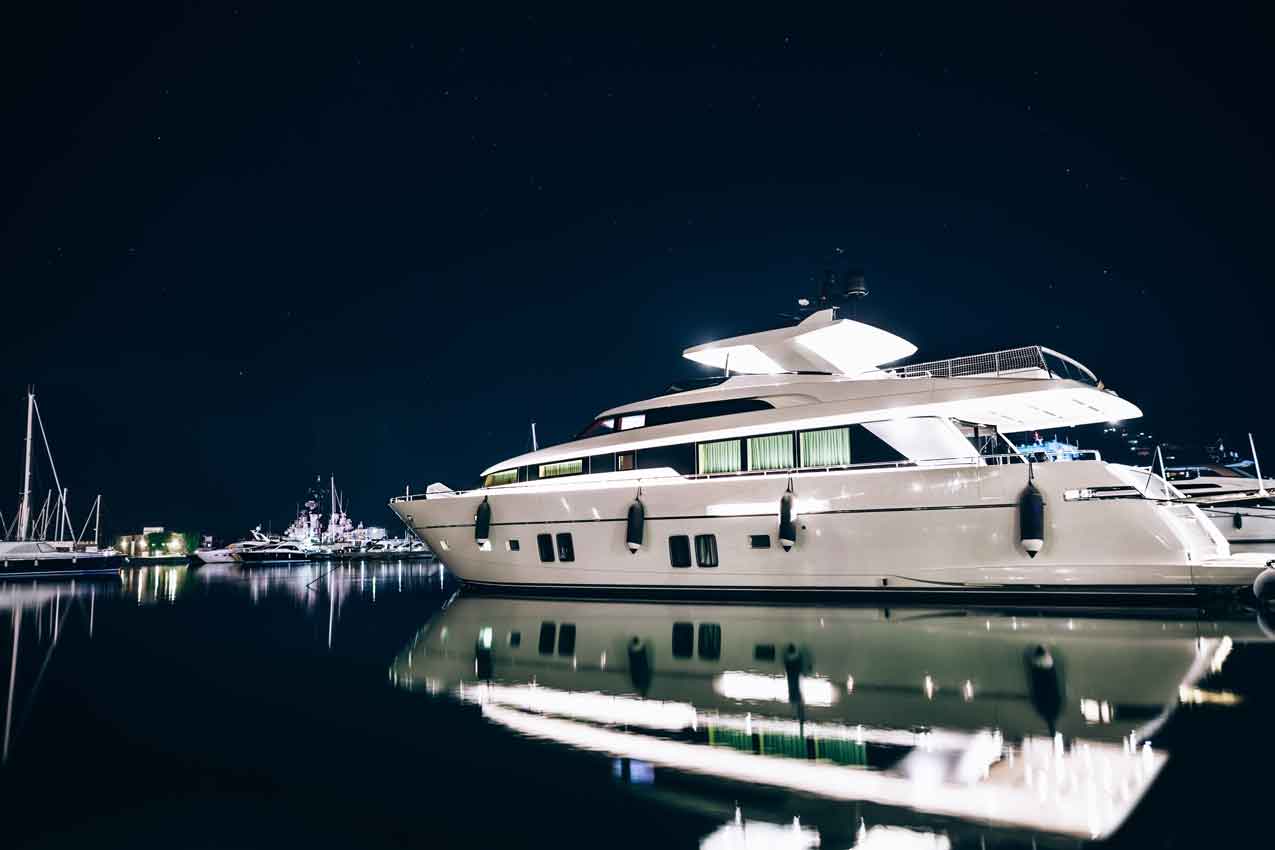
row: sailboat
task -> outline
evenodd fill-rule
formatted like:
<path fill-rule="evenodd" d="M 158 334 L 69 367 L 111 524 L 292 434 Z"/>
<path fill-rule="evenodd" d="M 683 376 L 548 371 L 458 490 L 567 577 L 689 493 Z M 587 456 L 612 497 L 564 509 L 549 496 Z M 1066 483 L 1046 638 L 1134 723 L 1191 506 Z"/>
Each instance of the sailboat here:
<path fill-rule="evenodd" d="M 87 518 L 80 534 L 75 534 L 67 507 L 67 490 L 61 486 L 33 390 L 27 392 L 27 406 L 23 480 L 21 500 L 12 531 L 13 539 L 0 540 L 0 579 L 51 576 L 76 576 L 116 572 L 124 561 L 123 556 L 111 548 L 99 549 L 101 496 L 95 500 L 89 518 L 95 521 L 92 546 L 83 541 L 89 523 Z M 34 427 L 37 423 L 58 493 L 55 503 L 48 498 L 33 522 L 31 507 L 31 482 Z M 49 532 L 52 525 L 55 536 L 50 540 Z M 9 530 L 0 528 L 8 536 Z"/>

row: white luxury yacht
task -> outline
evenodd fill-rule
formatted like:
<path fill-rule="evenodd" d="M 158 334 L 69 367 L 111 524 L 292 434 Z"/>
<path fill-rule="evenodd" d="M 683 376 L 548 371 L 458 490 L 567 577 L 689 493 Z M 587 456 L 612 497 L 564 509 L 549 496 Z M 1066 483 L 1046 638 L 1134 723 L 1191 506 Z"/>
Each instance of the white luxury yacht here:
<path fill-rule="evenodd" d="M 1056 462 L 1031 462 L 1000 434 L 1130 419 L 1142 414 L 1073 359 L 1039 345 L 886 369 L 917 350 L 903 338 L 825 309 L 792 326 L 686 348 L 685 358 L 724 370 L 725 376 L 700 386 L 605 410 L 574 440 L 491 465 L 476 488 L 461 490 L 431 483 L 425 493 L 395 498 L 390 506 L 467 585 L 560 592 L 703 593 L 870 591 L 948 593 L 1193 593 L 1197 588 L 1251 585 L 1274 556 L 1235 556 L 1213 523 L 1155 475 L 1103 461 L 1094 451 Z"/>

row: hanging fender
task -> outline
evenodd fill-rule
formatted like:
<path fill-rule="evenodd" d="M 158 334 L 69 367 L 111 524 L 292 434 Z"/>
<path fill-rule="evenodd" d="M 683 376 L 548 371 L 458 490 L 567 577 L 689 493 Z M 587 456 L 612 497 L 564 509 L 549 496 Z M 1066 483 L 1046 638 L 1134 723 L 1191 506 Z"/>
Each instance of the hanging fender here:
<path fill-rule="evenodd" d="M 1048 648 L 1043 645 L 1038 645 L 1027 650 L 1025 654 L 1030 700 L 1032 705 L 1046 724 L 1052 737 L 1056 731 L 1064 700 L 1065 690 L 1064 680 L 1060 666 Z"/>
<path fill-rule="evenodd" d="M 649 645 L 640 637 L 635 635 L 630 639 L 627 649 L 630 680 L 635 690 L 644 697 L 650 688 L 653 673 Z"/>
<path fill-rule="evenodd" d="M 794 501 L 791 489 L 783 494 L 780 501 L 778 534 L 779 542 L 784 551 L 790 551 L 795 544 L 797 537 L 794 516 Z"/>
<path fill-rule="evenodd" d="M 1045 540 L 1045 508 L 1043 495 L 1030 479 L 1019 500 L 1020 540 L 1023 548 L 1032 559 L 1042 550 Z"/>
<path fill-rule="evenodd" d="M 474 521 L 474 533 L 476 542 L 480 547 L 489 541 L 490 529 L 492 518 L 492 510 L 487 496 L 483 500 L 479 505 L 477 509 Z"/>
<path fill-rule="evenodd" d="M 639 496 L 630 504 L 627 515 L 626 544 L 631 553 L 636 553 L 643 545 L 645 515 L 644 506 Z"/>

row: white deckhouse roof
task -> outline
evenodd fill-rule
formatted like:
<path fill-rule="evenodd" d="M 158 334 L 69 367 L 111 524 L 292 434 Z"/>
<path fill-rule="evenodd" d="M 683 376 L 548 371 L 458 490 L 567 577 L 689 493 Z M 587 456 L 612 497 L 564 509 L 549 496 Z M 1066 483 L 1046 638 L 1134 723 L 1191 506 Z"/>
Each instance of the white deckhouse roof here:
<path fill-rule="evenodd" d="M 908 341 L 881 329 L 848 319 L 837 319 L 833 308 L 814 313 L 795 326 L 728 338 L 686 348 L 683 357 L 708 366 L 745 374 L 772 374 L 807 371 L 836 373 L 852 376 L 871 371 L 882 365 L 911 356 L 918 348 Z"/>

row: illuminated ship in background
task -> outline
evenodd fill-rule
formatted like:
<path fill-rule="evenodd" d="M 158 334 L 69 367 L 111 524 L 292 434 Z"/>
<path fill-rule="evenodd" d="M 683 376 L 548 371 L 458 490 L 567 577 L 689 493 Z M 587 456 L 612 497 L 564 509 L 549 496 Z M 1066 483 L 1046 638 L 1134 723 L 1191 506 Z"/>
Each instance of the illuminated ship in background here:
<path fill-rule="evenodd" d="M 310 546 L 337 549 L 361 549 L 371 542 L 386 537 L 385 528 L 375 527 L 365 528 L 361 523 L 356 527 L 346 512 L 343 497 L 336 489 L 334 476 L 330 476 L 328 493 L 322 494 L 321 481 L 317 476 L 315 484 L 300 507 L 297 516 L 281 536 L 283 540 Z M 321 509 L 325 494 L 330 504 L 325 524 Z"/>
<path fill-rule="evenodd" d="M 719 376 L 601 412 L 575 439 L 498 462 L 472 490 L 431 483 L 424 493 L 394 498 L 390 506 L 466 584 L 482 587 L 562 593 L 676 594 L 921 592 L 934 596 L 1068 594 L 1087 597 L 1127 594 L 1192 596 L 1201 588 L 1251 586 L 1265 572 L 1270 555 L 1234 555 L 1214 524 L 1158 474 L 1104 461 L 1097 452 L 1023 455 L 1005 435 L 1137 418 L 1143 414 L 1075 359 L 1037 345 L 944 360 L 888 366 L 915 353 L 917 346 L 880 328 L 839 317 L 826 295 L 795 325 L 698 345 L 682 352 L 689 359 L 722 371 Z M 849 278 L 844 295 L 865 294 L 862 278 Z"/>
<path fill-rule="evenodd" d="M 406 537 L 399 539 L 388 538 L 385 528 L 353 523 L 346 511 L 344 498 L 337 489 L 332 475 L 326 494 L 318 477 L 293 521 L 280 537 L 272 537 L 261 532 L 259 527 L 253 531 L 254 541 L 243 541 L 217 553 L 218 560 L 231 560 L 242 563 L 275 563 L 297 561 L 338 560 L 408 560 L 432 557 L 432 553 L 421 541 Z M 326 519 L 321 510 L 325 497 L 329 508 Z"/>
<path fill-rule="evenodd" d="M 67 505 L 69 492 L 61 484 L 33 391 L 28 391 L 23 476 L 20 502 L 16 517 L 8 525 L 0 514 L 0 578 L 105 574 L 116 572 L 124 561 L 123 556 L 111 548 L 99 549 L 101 495 L 97 496 L 79 533 L 75 532 Z M 50 489 L 38 513 L 32 510 L 32 488 L 34 425 L 38 425 L 56 492 Z M 87 541 L 88 521 L 94 521 L 92 544 Z"/>

